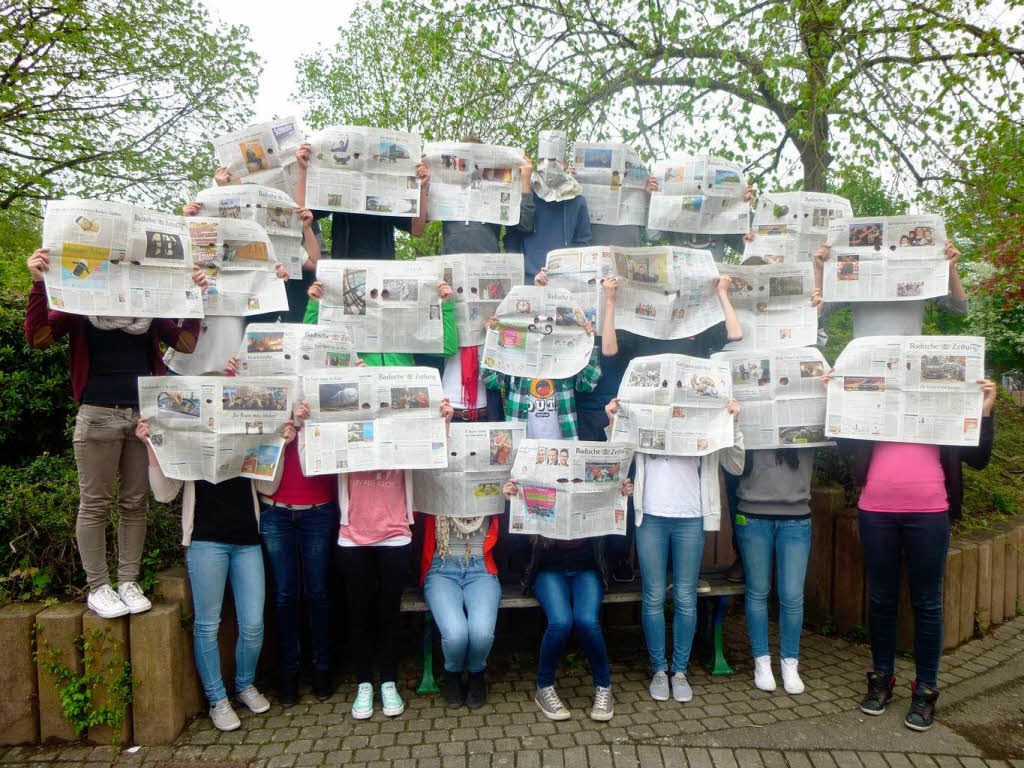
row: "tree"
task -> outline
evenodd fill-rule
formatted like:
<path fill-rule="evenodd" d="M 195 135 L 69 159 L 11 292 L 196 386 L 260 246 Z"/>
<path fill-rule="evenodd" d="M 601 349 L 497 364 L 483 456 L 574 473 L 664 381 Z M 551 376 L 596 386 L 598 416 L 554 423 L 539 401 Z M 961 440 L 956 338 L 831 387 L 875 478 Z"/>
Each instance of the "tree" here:
<path fill-rule="evenodd" d="M 211 29 L 207 13 L 197 0 L 8 0 L 0 6 L 0 211 L 15 206 L 31 210 L 41 201 L 75 193 L 83 196 L 143 198 L 152 202 L 178 200 L 181 187 L 212 172 L 208 136 L 227 130 L 248 116 L 260 69 L 258 56 L 247 48 L 249 31 L 241 25 Z"/>

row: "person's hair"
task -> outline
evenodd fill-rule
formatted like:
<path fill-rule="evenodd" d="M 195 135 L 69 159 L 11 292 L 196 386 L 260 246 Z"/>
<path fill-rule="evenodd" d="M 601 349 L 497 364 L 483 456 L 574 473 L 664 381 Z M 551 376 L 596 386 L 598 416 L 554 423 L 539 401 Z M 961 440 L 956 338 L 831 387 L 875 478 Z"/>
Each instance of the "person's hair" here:
<path fill-rule="evenodd" d="M 462 143 L 471 143 L 482 144 L 483 142 L 480 137 L 475 134 L 470 133 L 465 135 L 461 140 Z"/>
<path fill-rule="evenodd" d="M 765 263 L 764 259 L 759 256 L 750 256 L 743 260 L 742 265 L 764 265 Z"/>
<path fill-rule="evenodd" d="M 797 470 L 799 463 L 799 458 L 798 449 L 792 448 L 775 449 L 775 459 L 777 465 L 786 464 L 793 470 Z"/>

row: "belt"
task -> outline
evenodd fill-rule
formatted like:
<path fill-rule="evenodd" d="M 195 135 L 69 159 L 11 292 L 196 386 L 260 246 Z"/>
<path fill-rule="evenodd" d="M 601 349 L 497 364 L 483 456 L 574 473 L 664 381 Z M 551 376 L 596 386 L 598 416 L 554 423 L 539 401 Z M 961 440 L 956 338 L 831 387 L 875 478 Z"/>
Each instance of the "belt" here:
<path fill-rule="evenodd" d="M 484 409 L 478 408 L 473 409 L 455 409 L 453 417 L 454 419 L 462 421 L 476 421 L 478 418 L 480 413 L 484 412 Z"/>
<path fill-rule="evenodd" d="M 290 504 L 277 501 L 263 494 L 259 494 L 260 501 L 269 506 L 282 508 L 294 511 L 299 511 L 308 510 L 330 502 L 325 502 L 321 504 Z"/>

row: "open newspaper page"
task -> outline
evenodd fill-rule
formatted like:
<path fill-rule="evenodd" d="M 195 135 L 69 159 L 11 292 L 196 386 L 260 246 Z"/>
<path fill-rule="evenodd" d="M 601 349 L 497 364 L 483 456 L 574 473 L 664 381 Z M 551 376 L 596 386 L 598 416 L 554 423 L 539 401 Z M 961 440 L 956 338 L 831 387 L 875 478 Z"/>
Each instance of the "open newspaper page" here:
<path fill-rule="evenodd" d="M 243 177 L 268 171 L 294 162 L 295 154 L 304 139 L 303 133 L 295 117 L 288 117 L 250 125 L 240 130 L 216 137 L 212 141 L 217 159 L 220 165 L 227 168 L 233 177 Z"/>
<path fill-rule="evenodd" d="M 312 146 L 310 165 L 307 171 L 306 204 L 310 209 L 412 218 L 419 215 L 420 183 L 414 172 L 421 155 L 421 139 L 415 134 L 367 127 L 340 126 L 322 129 L 309 140 Z"/>
<path fill-rule="evenodd" d="M 814 192 L 774 192 L 762 195 L 757 204 L 752 227 L 755 233 L 754 241 L 747 244 L 744 250 L 744 257 L 760 256 L 767 264 L 811 261 L 813 253 L 827 239 L 829 223 L 835 219 L 853 217 L 851 203 L 846 199 L 833 194 Z"/>
<path fill-rule="evenodd" d="M 747 183 L 739 164 L 710 154 L 659 161 L 654 166 L 654 175 L 658 178 L 659 190 L 651 195 L 647 226 L 651 229 L 676 232 L 717 234 L 745 234 L 749 228 L 749 205 L 744 199 Z"/>
<path fill-rule="evenodd" d="M 424 470 L 416 471 L 414 478 L 414 507 L 418 512 L 461 518 L 469 518 L 499 514 L 505 511 L 505 500 L 502 494 L 502 486 L 510 477 L 514 457 L 520 443 L 525 437 L 526 424 L 511 422 L 496 422 L 456 423 L 450 424 L 448 439 L 448 466 L 444 469 Z"/>
<path fill-rule="evenodd" d="M 813 266 L 810 262 L 743 266 L 724 264 L 719 265 L 719 272 L 732 278 L 729 296 L 743 329 L 743 340 L 726 344 L 726 349 L 766 349 L 813 346 L 817 342 L 818 312 L 810 303 L 810 296 L 815 286 Z"/>
<path fill-rule="evenodd" d="M 121 203 L 82 199 L 66 199 L 48 202 L 44 221 L 42 247 L 50 249 L 51 268 L 45 273 L 44 281 L 50 308 L 73 314 L 130 317 L 196 318 L 204 316 L 201 291 L 192 281 L 192 252 L 183 217 L 164 214 Z"/>
<path fill-rule="evenodd" d="M 514 226 L 519 222 L 522 193 L 520 169 L 525 154 L 520 148 L 474 143 L 445 142 L 435 143 L 427 142 L 424 147 L 425 161 L 431 171 L 429 194 L 427 200 L 427 219 L 434 221 L 477 221 Z"/>
<path fill-rule="evenodd" d="M 620 484 L 627 474 L 635 449 L 631 444 L 566 440 L 523 439 L 516 454 L 512 474 L 519 487 L 519 494 L 510 501 L 509 532 L 517 534 L 537 534 L 551 539 L 570 540 L 613 534 L 625 535 L 627 499 L 621 495 Z"/>
<path fill-rule="evenodd" d="M 616 306 L 615 328 L 651 338 L 672 339 L 690 337 L 724 320 L 724 315 L 714 287 L 720 272 L 708 250 L 673 247 L 621 248 L 611 247 L 613 272 L 619 282 Z"/>
<path fill-rule="evenodd" d="M 704 455 L 733 445 L 733 419 L 726 409 L 733 390 L 727 362 L 673 354 L 639 357 L 631 361 L 624 375 L 618 392 L 619 408 L 612 425 L 611 440 L 633 443 L 639 452 L 665 455 L 696 456 Z"/>
<path fill-rule="evenodd" d="M 759 449 L 831 445 L 824 434 L 826 393 L 822 378 L 829 367 L 820 351 L 812 346 L 807 348 L 718 352 L 712 355 L 711 359 L 728 363 L 731 374 L 733 397 L 743 406 L 738 420 L 746 449 Z"/>
<path fill-rule="evenodd" d="M 496 327 L 487 329 L 482 367 L 492 369 L 508 375 L 531 378 L 568 378 L 576 375 L 588 364 L 594 345 L 594 336 L 586 331 L 583 313 L 568 291 L 538 286 L 515 286 L 495 311 L 498 319 Z"/>
<path fill-rule="evenodd" d="M 215 483 L 238 476 L 264 480 L 273 478 L 284 447 L 280 430 L 292 416 L 297 384 L 295 378 L 279 377 L 244 378 L 213 376 L 163 376 L 138 378 L 140 414 L 150 420 L 150 441 L 164 476 L 181 480 L 205 480 Z"/>
<path fill-rule="evenodd" d="M 825 265 L 822 291 L 824 300 L 832 302 L 879 301 L 911 301 L 943 296 L 948 293 L 949 267 L 944 255 L 946 235 L 942 218 L 930 215 L 854 218 L 833 220 L 830 224 L 828 238 L 832 257 Z"/>
<path fill-rule="evenodd" d="M 433 368 L 399 367 L 378 368 L 356 367 L 307 372 L 301 376 L 301 391 L 309 406 L 310 415 L 299 435 L 299 456 L 302 469 L 306 476 L 361 471 L 396 469 L 439 469 L 448 466 L 445 423 L 439 412 L 443 395 L 439 373 Z"/>
<path fill-rule="evenodd" d="M 587 318 L 597 329 L 601 329 L 603 305 L 603 293 L 601 282 L 604 278 L 614 273 L 613 250 L 609 245 L 560 249 L 549 251 L 547 257 L 548 287 L 568 290 Z"/>
<path fill-rule="evenodd" d="M 853 339 L 838 357 L 827 391 L 826 431 L 828 436 L 868 440 L 969 446 L 978 445 L 983 397 L 977 382 L 984 377 L 985 340 L 980 337 L 958 336 L 882 336 Z"/>
<path fill-rule="evenodd" d="M 335 330 L 315 325 L 288 323 L 252 323 L 247 326 L 237 355 L 239 375 L 254 376 L 298 375 L 308 371 L 351 367 L 358 364 L 358 358 L 350 337 L 342 330 Z"/>
<path fill-rule="evenodd" d="M 400 261 L 346 260 L 321 260 L 317 266 L 316 277 L 323 285 L 323 296 L 319 304 L 318 325 L 348 333 L 359 352 L 442 353 L 444 348 L 442 312 L 438 289 L 443 273 L 441 262 L 434 260 Z"/>
<path fill-rule="evenodd" d="M 591 222 L 617 226 L 630 225 L 644 226 L 647 222 L 649 196 L 646 189 L 651 170 L 627 144 L 617 143 L 576 142 L 574 149 L 576 177 L 581 186 L 586 200 Z"/>

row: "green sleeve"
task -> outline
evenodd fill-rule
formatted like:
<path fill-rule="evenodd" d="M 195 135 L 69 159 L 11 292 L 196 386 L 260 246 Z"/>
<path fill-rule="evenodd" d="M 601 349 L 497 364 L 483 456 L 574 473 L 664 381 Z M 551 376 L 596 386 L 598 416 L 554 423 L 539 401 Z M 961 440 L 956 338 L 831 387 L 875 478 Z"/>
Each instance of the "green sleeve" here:
<path fill-rule="evenodd" d="M 585 368 L 576 375 L 575 388 L 577 391 L 586 393 L 594 390 L 601 376 L 600 358 L 596 346 L 592 353 L 589 361 Z"/>
<path fill-rule="evenodd" d="M 481 368 L 479 372 L 480 378 L 486 389 L 495 390 L 501 390 L 503 387 L 505 375 L 495 370 L 486 368 Z"/>
<path fill-rule="evenodd" d="M 441 302 L 443 329 L 443 353 L 446 358 L 457 353 L 459 347 L 457 326 L 455 312 L 455 301 L 450 299 Z"/>
<path fill-rule="evenodd" d="M 307 303 L 305 313 L 303 319 L 303 324 L 318 324 L 318 315 L 319 301 L 310 298 Z"/>

